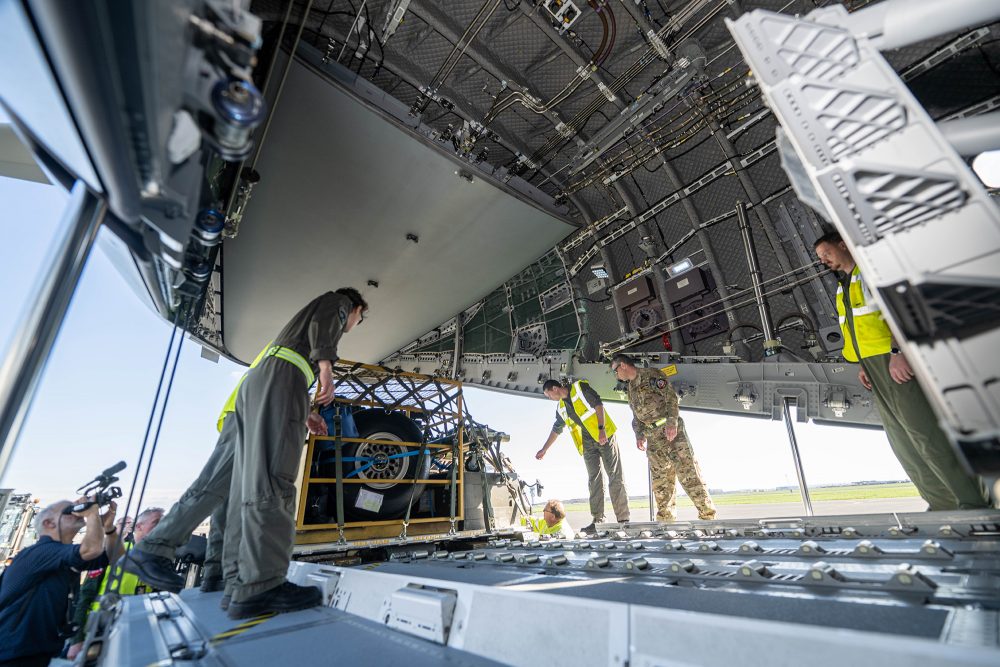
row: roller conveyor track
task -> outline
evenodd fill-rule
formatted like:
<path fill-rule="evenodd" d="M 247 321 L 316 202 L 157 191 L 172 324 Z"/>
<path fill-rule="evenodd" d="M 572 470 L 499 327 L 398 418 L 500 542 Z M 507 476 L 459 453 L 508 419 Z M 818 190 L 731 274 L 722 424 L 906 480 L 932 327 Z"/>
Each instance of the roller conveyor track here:
<path fill-rule="evenodd" d="M 688 608 L 747 617 L 769 617 L 795 623 L 816 623 L 818 618 L 835 627 L 853 628 L 877 609 L 879 632 L 898 632 L 943 637 L 954 618 L 974 613 L 991 628 L 1000 607 L 1000 526 L 996 512 L 966 512 L 906 514 L 680 524 L 602 525 L 595 535 L 579 535 L 573 540 L 542 540 L 532 533 L 506 535 L 473 545 L 462 543 L 395 553 L 391 563 L 378 566 L 379 570 L 530 590 L 625 601 L 638 600 L 657 606 Z M 811 607 L 826 604 L 827 613 Z"/>
<path fill-rule="evenodd" d="M 568 541 L 541 541 L 535 534 L 512 532 L 438 537 L 434 542 L 393 540 L 386 545 L 331 545 L 325 554 L 319 546 L 289 568 L 289 580 L 322 590 L 323 607 L 234 625 L 218 610 L 218 595 L 187 590 L 180 599 L 165 593 L 124 598 L 122 610 L 105 612 L 118 618 L 105 638 L 104 664 L 139 664 L 122 652 L 132 650 L 131 632 L 144 636 L 142 646 L 161 646 L 163 655 L 190 656 L 206 665 L 257 664 L 262 657 L 276 655 L 318 656 L 348 644 L 367 665 L 405 661 L 411 664 L 531 664 L 630 665 L 679 664 L 708 666 L 802 664 L 804 655 L 816 667 L 867 664 L 891 667 L 915 664 L 993 666 L 1000 657 L 1000 545 L 995 512 L 958 512 L 684 524 L 599 525 L 599 534 Z"/>

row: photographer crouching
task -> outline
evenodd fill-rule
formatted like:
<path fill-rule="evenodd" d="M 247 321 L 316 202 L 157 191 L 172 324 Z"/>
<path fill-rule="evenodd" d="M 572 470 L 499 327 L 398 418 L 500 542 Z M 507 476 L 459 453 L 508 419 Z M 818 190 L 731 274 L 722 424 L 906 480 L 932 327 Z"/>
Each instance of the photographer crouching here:
<path fill-rule="evenodd" d="M 59 501 L 43 509 L 35 518 L 35 528 L 39 537 L 38 542 L 20 552 L 0 577 L 0 661 L 0 667 L 31 667 L 48 665 L 50 660 L 61 652 L 66 637 L 72 634 L 73 629 L 69 621 L 70 601 L 79 588 L 81 572 L 105 567 L 116 559 L 119 542 L 115 522 L 116 505 L 112 500 L 103 515 L 93 497 L 83 496 L 75 502 Z M 86 528 L 81 544 L 72 543 L 77 534 Z"/>

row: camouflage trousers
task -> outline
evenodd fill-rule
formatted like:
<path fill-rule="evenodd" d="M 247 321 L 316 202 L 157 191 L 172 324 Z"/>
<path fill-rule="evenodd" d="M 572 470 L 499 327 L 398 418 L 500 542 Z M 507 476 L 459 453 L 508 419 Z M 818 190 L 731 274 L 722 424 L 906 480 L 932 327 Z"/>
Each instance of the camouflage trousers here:
<path fill-rule="evenodd" d="M 657 520 L 668 522 L 676 521 L 676 486 L 678 481 L 697 509 L 699 518 L 705 520 L 715 519 L 716 509 L 713 503 L 683 426 L 681 423 L 674 441 L 668 441 L 661 427 L 647 433 L 647 453 L 652 481 L 653 492 L 657 503 Z"/>

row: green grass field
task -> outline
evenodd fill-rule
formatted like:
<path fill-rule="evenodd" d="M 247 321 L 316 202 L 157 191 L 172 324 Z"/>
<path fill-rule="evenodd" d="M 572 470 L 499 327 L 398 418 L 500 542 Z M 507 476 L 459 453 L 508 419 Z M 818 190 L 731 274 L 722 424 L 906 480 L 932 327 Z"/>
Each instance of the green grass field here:
<path fill-rule="evenodd" d="M 870 499 L 916 497 L 918 493 L 912 483 L 888 483 L 851 486 L 814 487 L 810 489 L 811 500 L 816 501 L 849 500 L 865 500 Z M 788 490 L 776 491 L 771 490 L 755 492 L 726 492 L 712 495 L 715 505 L 791 503 L 800 503 L 801 499 L 798 490 Z M 567 512 L 589 510 L 587 502 L 575 500 L 566 504 Z M 650 505 L 647 498 L 630 500 L 629 507 L 634 508 L 646 508 Z M 685 496 L 678 496 L 678 506 L 692 506 L 690 499 Z M 543 504 L 538 504 L 539 509 Z"/>

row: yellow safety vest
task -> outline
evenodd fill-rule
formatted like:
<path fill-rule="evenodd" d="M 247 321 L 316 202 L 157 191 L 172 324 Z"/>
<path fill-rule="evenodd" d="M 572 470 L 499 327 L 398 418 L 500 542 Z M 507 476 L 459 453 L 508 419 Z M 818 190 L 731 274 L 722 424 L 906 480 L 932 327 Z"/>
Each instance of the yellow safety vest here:
<path fill-rule="evenodd" d="M 844 338 L 843 356 L 847 360 L 853 362 L 859 361 L 857 355 L 859 351 L 862 358 L 866 358 L 889 353 L 891 349 L 891 332 L 883 317 L 879 305 L 870 301 L 871 295 L 864 283 L 858 266 L 852 270 L 848 296 L 853 324 L 853 333 L 848 325 L 845 301 L 842 284 L 838 284 L 836 303 L 839 320 Z"/>
<path fill-rule="evenodd" d="M 120 595 L 130 595 L 141 594 L 154 591 L 154 588 L 143 582 L 134 574 L 126 572 L 122 573 L 121 559 L 113 566 L 117 577 L 120 573 L 120 579 L 112 581 L 111 592 L 116 592 Z M 98 592 L 98 599 L 91 605 L 91 611 L 97 611 L 100 605 L 99 598 L 105 594 L 112 575 L 112 567 L 108 566 L 105 570 Z M 133 544 L 126 544 L 126 553 L 132 549 Z"/>
<path fill-rule="evenodd" d="M 570 430 L 574 442 L 580 454 L 583 455 L 583 436 L 582 431 L 577 422 L 569 417 L 565 405 L 567 399 L 572 403 L 574 411 L 580 418 L 593 440 L 598 441 L 599 436 L 598 419 L 595 406 L 591 406 L 582 392 L 581 385 L 582 381 L 576 381 L 571 386 L 569 396 L 559 402 L 558 413 Z M 605 409 L 604 418 L 605 434 L 610 439 L 616 431 L 616 426 L 610 415 Z"/>
<path fill-rule="evenodd" d="M 532 531 L 541 535 L 558 535 L 563 531 L 565 518 L 561 520 L 552 526 L 549 526 L 545 520 L 532 517 L 527 517 L 521 516 L 521 525 L 530 527 Z M 571 530 L 567 530 L 566 535 L 568 539 L 572 539 L 573 535 Z"/>
<path fill-rule="evenodd" d="M 282 359 L 291 363 L 300 369 L 306 377 L 307 386 L 311 386 L 315 379 L 312 367 L 306 359 L 290 348 L 272 345 L 268 343 L 251 364 L 247 372 L 245 372 L 228 398 L 217 420 L 217 430 L 221 432 L 225 418 L 230 413 L 235 411 L 235 405 L 239 389 L 250 370 L 254 369 L 264 358 L 274 356 Z"/>

